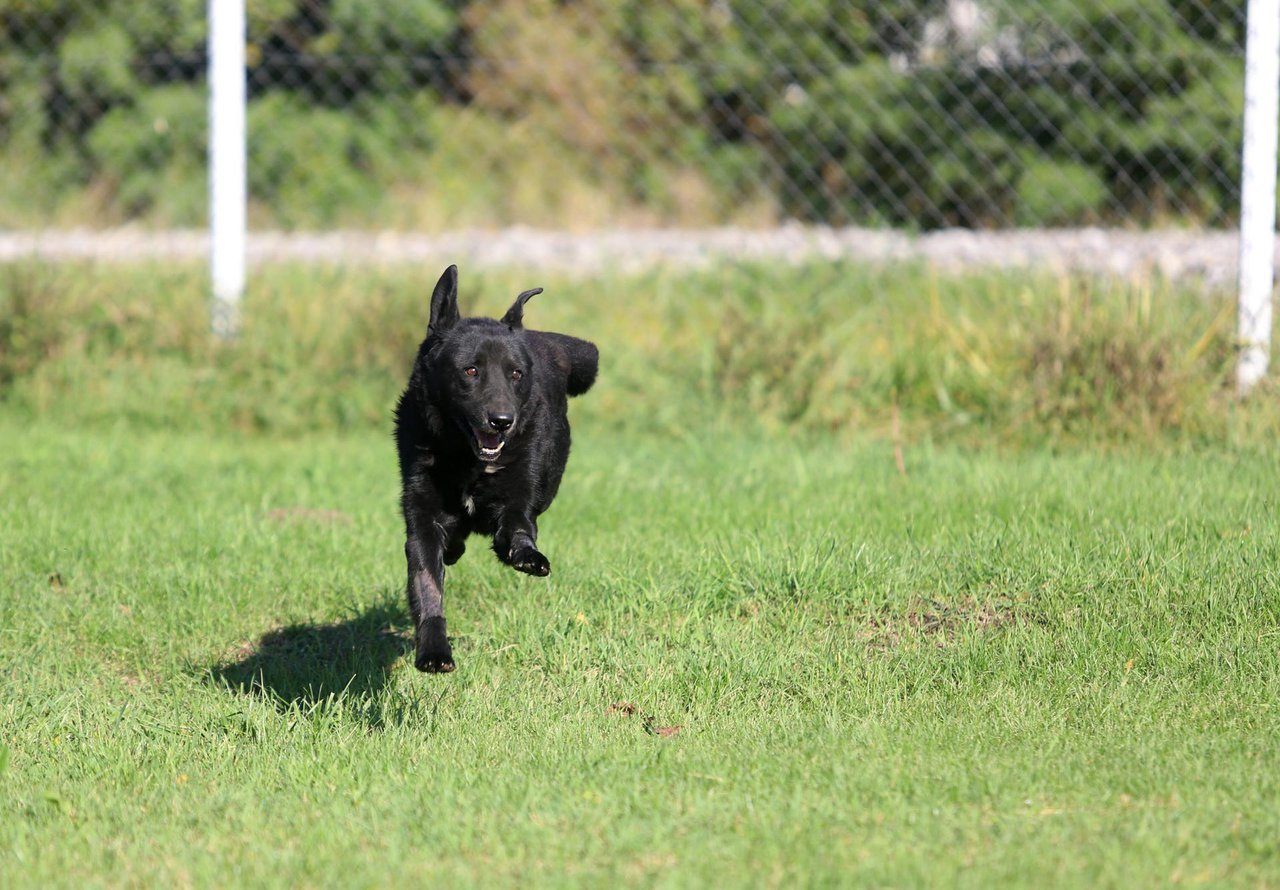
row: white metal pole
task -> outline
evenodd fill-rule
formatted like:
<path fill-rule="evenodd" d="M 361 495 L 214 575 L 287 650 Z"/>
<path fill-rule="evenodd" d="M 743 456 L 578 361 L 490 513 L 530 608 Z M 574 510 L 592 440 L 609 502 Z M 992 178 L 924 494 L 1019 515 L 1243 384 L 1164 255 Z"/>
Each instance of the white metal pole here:
<path fill-rule="evenodd" d="M 1241 188 L 1241 215 L 1238 311 L 1238 332 L 1241 350 L 1237 372 L 1238 391 L 1245 394 L 1267 373 L 1272 324 L 1276 198 L 1278 106 L 1280 102 L 1280 0 L 1248 0 L 1247 25 L 1243 165 Z"/>
<path fill-rule="evenodd" d="M 239 304 L 245 281 L 246 225 L 246 76 L 245 59 L 246 21 L 244 0 L 208 0 L 209 40 L 210 139 L 209 144 L 212 305 L 212 326 L 215 334 L 224 337 L 234 335 L 239 325 Z"/>

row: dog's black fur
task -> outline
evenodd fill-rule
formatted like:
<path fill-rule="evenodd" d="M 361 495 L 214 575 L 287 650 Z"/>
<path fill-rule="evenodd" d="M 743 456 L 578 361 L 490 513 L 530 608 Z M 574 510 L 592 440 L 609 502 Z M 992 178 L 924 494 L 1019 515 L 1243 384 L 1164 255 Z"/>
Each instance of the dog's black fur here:
<path fill-rule="evenodd" d="M 537 517 L 548 508 L 558 489 L 571 447 L 566 398 L 587 392 L 597 375 L 598 351 L 592 343 L 563 334 L 524 330 L 522 306 L 542 289 L 522 292 L 501 320 L 459 317 L 456 266 L 450 266 L 438 281 L 431 300 L 429 328 L 417 354 L 409 382 L 396 407 L 395 432 L 402 482 L 402 507 L 406 526 L 407 598 L 416 629 L 416 666 L 420 671 L 447 672 L 455 668 L 443 613 L 444 567 L 455 563 L 464 552 L 466 537 L 473 532 L 492 536 L 496 557 L 517 570 L 541 577 L 550 573 L 549 561 L 537 548 Z"/>

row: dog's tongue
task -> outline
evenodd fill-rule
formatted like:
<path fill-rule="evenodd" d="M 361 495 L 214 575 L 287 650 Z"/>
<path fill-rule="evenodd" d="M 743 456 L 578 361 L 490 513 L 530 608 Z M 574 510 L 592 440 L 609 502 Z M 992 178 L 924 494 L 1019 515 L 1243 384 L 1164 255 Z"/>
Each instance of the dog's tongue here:
<path fill-rule="evenodd" d="M 481 447 L 487 450 L 492 450 L 498 448 L 502 443 L 502 436 L 498 433 L 481 432 L 477 434 L 478 441 Z"/>

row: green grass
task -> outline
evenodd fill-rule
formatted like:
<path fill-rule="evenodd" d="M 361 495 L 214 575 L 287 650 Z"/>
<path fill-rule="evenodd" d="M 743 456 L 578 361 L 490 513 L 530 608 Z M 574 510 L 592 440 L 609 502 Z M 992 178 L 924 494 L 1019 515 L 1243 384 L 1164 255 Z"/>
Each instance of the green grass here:
<path fill-rule="evenodd" d="M 528 324 L 585 335 L 601 345 L 603 385 L 581 409 L 597 426 L 678 435 L 695 419 L 727 419 L 767 431 L 891 435 L 895 410 L 908 437 L 1013 445 L 1137 443 L 1146 446 L 1268 444 L 1280 436 L 1280 404 L 1273 387 L 1244 407 L 1231 400 L 1233 315 L 1229 299 L 1155 281 L 1119 282 L 991 272 L 941 279 L 925 267 L 821 264 L 804 267 L 732 265 L 704 271 L 659 270 L 641 275 L 576 278 L 567 275 L 461 272 L 463 312 L 500 315 L 519 290 L 538 284 L 548 289 L 528 307 Z M 440 269 L 268 267 L 255 271 L 244 305 L 245 329 L 234 344 L 214 344 L 207 335 L 207 274 L 197 266 L 0 266 L 0 404 L 14 415 L 93 425 L 126 422 L 137 428 L 273 432 L 382 429 L 426 326 L 430 287 Z"/>
<path fill-rule="evenodd" d="M 246 884 L 374 886 L 394 882 L 688 885 L 902 884 L 1149 885 L 1180 881 L 1259 885 L 1280 879 L 1280 799 L 1277 504 L 1275 457 L 1003 454 L 945 448 L 908 449 L 902 478 L 886 446 L 746 438 L 721 429 L 678 441 L 581 429 L 562 495 L 541 525 L 553 576 L 530 580 L 500 566 L 478 540 L 449 578 L 447 601 L 460 669 L 451 676 L 418 675 L 408 655 L 394 467 L 385 435 L 310 435 L 290 440 L 67 429 L 0 425 L 0 552 L 4 770 L 0 838 L 7 884 Z"/>
<path fill-rule="evenodd" d="M 245 335 L 219 348 L 204 336 L 203 279 L 194 268 L 15 267 L 0 276 L 0 885 L 493 886 L 1135 885 L 1280 883 L 1280 502 L 1272 394 L 1243 405 L 1226 398 L 1230 350 L 1221 302 L 1174 288 L 984 276 L 939 280 L 923 269 L 751 268 L 587 280 L 463 276 L 463 301 L 496 312 L 520 286 L 548 284 L 529 320 L 597 339 L 604 357 L 598 387 L 573 405 L 575 449 L 559 499 L 539 525 L 553 575 L 533 580 L 499 565 L 479 538 L 449 575 L 445 598 L 459 671 L 430 677 L 412 670 L 389 412 L 425 317 L 425 284 L 409 273 L 264 269 L 248 299 Z"/>

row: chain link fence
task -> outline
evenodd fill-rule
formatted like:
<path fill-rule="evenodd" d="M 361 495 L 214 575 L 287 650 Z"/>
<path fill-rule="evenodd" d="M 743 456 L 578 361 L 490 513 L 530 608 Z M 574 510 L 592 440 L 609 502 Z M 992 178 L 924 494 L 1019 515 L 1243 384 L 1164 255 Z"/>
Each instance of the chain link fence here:
<path fill-rule="evenodd" d="M 1231 226 L 1238 215 L 1243 96 L 1244 3 L 1212 0 L 464 0 L 249 0 L 249 217 L 254 228 L 371 227 L 429 231 L 514 224 L 575 229 L 627 226 L 773 225 L 787 220 L 909 228 L 1104 225 Z M 203 226 L 207 218 L 206 0 L 0 0 L 0 226 Z"/>

